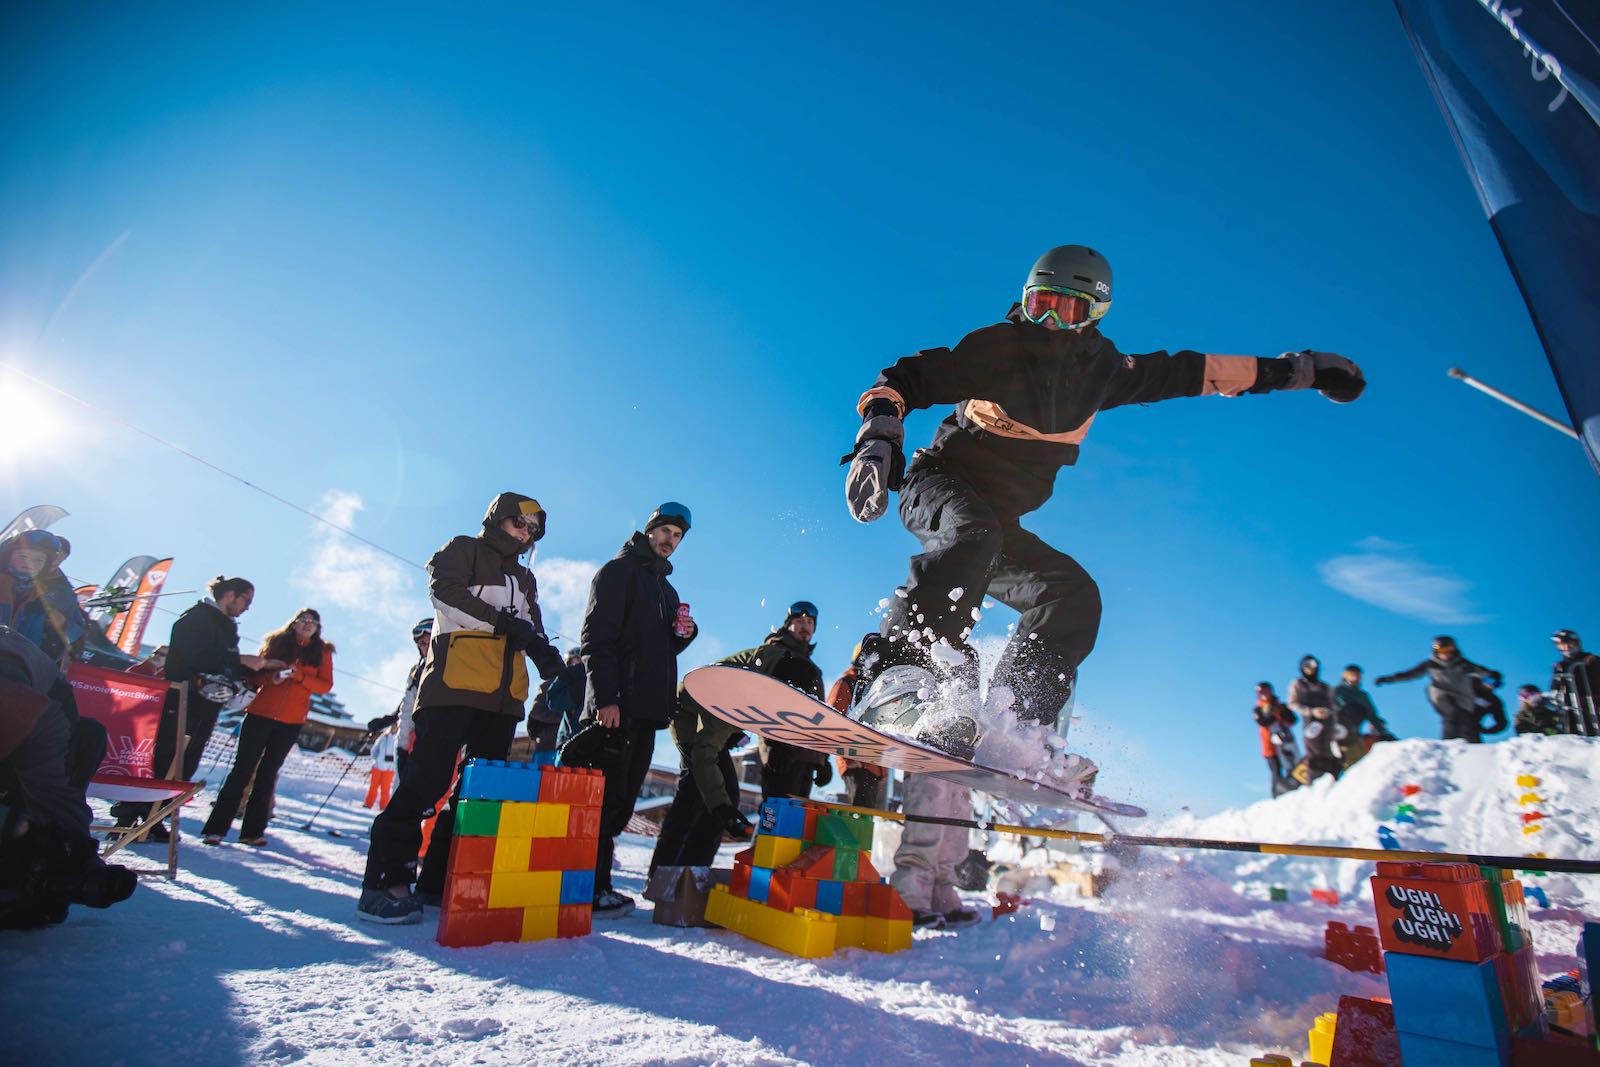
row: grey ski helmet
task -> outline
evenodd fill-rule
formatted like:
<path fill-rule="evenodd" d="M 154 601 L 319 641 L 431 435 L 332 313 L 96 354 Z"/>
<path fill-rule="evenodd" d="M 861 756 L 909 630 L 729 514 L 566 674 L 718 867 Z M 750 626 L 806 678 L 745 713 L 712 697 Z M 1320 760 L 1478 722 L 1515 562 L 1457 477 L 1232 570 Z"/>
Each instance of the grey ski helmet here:
<path fill-rule="evenodd" d="M 1024 287 L 1024 294 L 1036 287 L 1058 288 L 1076 290 L 1089 295 L 1096 302 L 1089 321 L 1096 321 L 1104 315 L 1109 308 L 1113 295 L 1113 277 L 1111 268 L 1105 257 L 1093 249 L 1080 245 L 1065 245 L 1053 248 L 1040 256 L 1031 269 Z"/>

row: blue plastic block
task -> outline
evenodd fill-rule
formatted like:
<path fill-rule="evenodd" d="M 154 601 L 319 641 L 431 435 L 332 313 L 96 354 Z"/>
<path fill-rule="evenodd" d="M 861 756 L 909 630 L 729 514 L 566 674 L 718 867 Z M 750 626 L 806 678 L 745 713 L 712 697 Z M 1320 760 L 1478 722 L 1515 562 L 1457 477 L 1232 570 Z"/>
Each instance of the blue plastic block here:
<path fill-rule="evenodd" d="M 540 773 L 534 764 L 479 760 L 468 760 L 462 774 L 461 797 L 471 799 L 508 800 L 533 802 L 538 800 Z"/>
<path fill-rule="evenodd" d="M 1379 826 L 1377 834 L 1381 847 L 1386 850 L 1392 850 L 1400 848 L 1400 844 L 1396 838 L 1393 831 L 1388 826 Z"/>
<path fill-rule="evenodd" d="M 559 901 L 561 905 L 591 903 L 594 897 L 594 870 L 571 871 L 562 872 L 560 895 Z"/>
<path fill-rule="evenodd" d="M 558 752 L 554 750 L 548 751 L 537 751 L 532 754 L 531 764 L 536 767 L 556 766 L 558 762 Z"/>
<path fill-rule="evenodd" d="M 798 839 L 804 838 L 806 809 L 798 802 L 790 798 L 771 798 L 763 802 L 760 809 L 760 833 Z"/>
<path fill-rule="evenodd" d="M 1396 816 L 1394 821 L 1398 823 L 1411 824 L 1415 823 L 1414 817 L 1408 813 L 1401 813 Z"/>
<path fill-rule="evenodd" d="M 1545 891 L 1542 887 L 1528 885 L 1524 884 L 1523 891 L 1525 898 L 1529 900 L 1537 901 L 1540 906 L 1544 908 L 1550 908 L 1549 899 Z"/>
<path fill-rule="evenodd" d="M 820 880 L 818 884 L 816 898 L 816 910 L 822 912 L 835 915 L 842 915 L 843 895 L 844 883 L 834 880 Z"/>
<path fill-rule="evenodd" d="M 1510 1060 L 1508 1051 L 1491 1047 L 1475 1046 L 1400 1031 L 1398 1035 L 1403 1067 L 1508 1067 Z"/>
<path fill-rule="evenodd" d="M 772 870 L 768 868 L 752 867 L 747 896 L 747 900 L 764 903 L 768 900 Z"/>
<path fill-rule="evenodd" d="M 1386 952 L 1385 960 L 1397 1031 L 1455 1044 L 1505 1051 L 1509 1048 L 1509 1029 L 1493 958 L 1475 963 Z M 1407 1067 L 1412 1067 L 1409 1054 L 1402 1054 Z"/>

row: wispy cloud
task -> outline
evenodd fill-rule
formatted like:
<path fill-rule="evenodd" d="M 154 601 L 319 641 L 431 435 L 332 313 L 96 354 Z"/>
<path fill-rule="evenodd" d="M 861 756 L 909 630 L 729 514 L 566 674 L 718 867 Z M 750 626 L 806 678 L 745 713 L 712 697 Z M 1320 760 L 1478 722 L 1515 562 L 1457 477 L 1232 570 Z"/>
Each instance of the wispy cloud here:
<path fill-rule="evenodd" d="M 539 602 L 547 631 L 560 635 L 556 642 L 564 649 L 578 644 L 592 579 L 600 564 L 593 561 L 568 559 L 560 557 L 539 558 L 534 561 L 533 568 L 539 587 Z"/>
<path fill-rule="evenodd" d="M 1319 573 L 1326 584 L 1342 593 L 1394 613 L 1437 624 L 1466 624 L 1486 621 L 1489 617 L 1474 611 L 1471 602 L 1470 582 L 1424 560 L 1409 546 L 1370 536 L 1357 545 L 1357 552 L 1328 559 L 1319 565 Z"/>
<path fill-rule="evenodd" d="M 313 548 L 309 558 L 293 576 L 295 586 L 310 593 L 312 607 L 331 606 L 346 609 L 384 629 L 408 628 L 428 608 L 425 594 L 419 591 L 420 576 L 395 560 L 320 523 L 312 530 Z M 355 529 L 357 517 L 365 505 L 358 494 L 334 489 L 323 496 L 319 508 L 326 519 L 346 529 Z"/>

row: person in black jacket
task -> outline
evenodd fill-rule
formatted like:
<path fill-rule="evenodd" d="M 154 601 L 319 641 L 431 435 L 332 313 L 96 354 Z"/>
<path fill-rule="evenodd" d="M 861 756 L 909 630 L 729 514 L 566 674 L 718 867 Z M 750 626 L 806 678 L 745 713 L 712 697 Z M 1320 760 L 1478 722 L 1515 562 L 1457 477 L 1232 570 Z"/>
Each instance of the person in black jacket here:
<path fill-rule="evenodd" d="M 534 751 L 556 751 L 574 731 L 582 710 L 585 688 L 585 672 L 580 648 L 571 648 L 566 655 L 565 666 L 555 678 L 542 683 L 531 704 L 527 721 L 527 733 L 534 743 Z"/>
<path fill-rule="evenodd" d="M 1560 657 L 1552 669 L 1551 690 L 1565 720 L 1563 725 L 1566 732 L 1593 736 L 1600 735 L 1600 657 L 1583 649 L 1579 634 L 1569 629 L 1561 629 L 1552 636 Z"/>
<path fill-rule="evenodd" d="M 243 685 L 243 672 L 283 668 L 284 662 L 239 652 L 238 618 L 250 608 L 256 589 L 246 578 L 217 576 L 208 584 L 209 598 L 199 601 L 176 619 L 169 638 L 165 675 L 170 682 L 188 683 L 185 726 L 187 738 L 177 769 L 173 765 L 178 751 L 177 724 L 178 697 L 176 691 L 169 690 L 158 727 L 151 768 L 154 777 L 192 780 L 223 704 L 213 698 L 219 691 Z M 149 814 L 149 803 L 119 803 L 112 809 L 118 826 L 128 826 Z M 167 832 L 164 826 L 153 826 L 144 837 L 147 842 L 166 842 Z"/>
<path fill-rule="evenodd" d="M 1519 735 L 1531 733 L 1545 735 L 1559 735 L 1563 732 L 1560 712 L 1547 700 L 1545 695 L 1536 685 L 1526 684 L 1518 688 L 1519 706 L 1515 714 L 1513 725 L 1515 733 Z"/>
<path fill-rule="evenodd" d="M 767 651 L 768 655 L 753 657 L 752 664 L 758 669 L 820 701 L 825 701 L 822 673 L 811 658 L 816 646 L 810 642 L 817 626 L 817 608 L 812 602 L 802 600 L 792 604 L 782 627 L 771 635 L 757 652 Z M 827 755 L 788 744 L 760 739 L 758 746 L 763 801 L 772 797 L 808 797 L 813 786 L 822 787 L 832 781 L 832 769 Z"/>
<path fill-rule="evenodd" d="M 690 509 L 674 501 L 660 505 L 645 524 L 593 577 L 580 640 L 588 679 L 582 727 L 562 748 L 563 765 L 595 767 L 605 771 L 605 788 L 595 874 L 594 919 L 618 918 L 632 910 L 635 901 L 613 889 L 611 877 L 615 838 L 627 826 L 653 755 L 657 732 L 669 724 L 677 697 L 677 658 L 698 632 L 668 578 L 673 568 L 669 559 L 691 526 Z"/>
<path fill-rule="evenodd" d="M 1473 743 L 1481 743 L 1481 719 L 1490 705 L 1484 695 L 1498 703 L 1491 689 L 1502 682 L 1500 673 L 1472 662 L 1462 655 L 1453 637 L 1440 635 L 1433 640 L 1431 657 L 1410 669 L 1376 678 L 1373 684 L 1381 686 L 1417 678 L 1425 673 L 1429 675 L 1428 699 L 1441 718 L 1442 739 L 1460 739 Z M 1505 729 L 1503 707 L 1500 712 L 1498 729 Z"/>
<path fill-rule="evenodd" d="M 1082 441 L 1100 411 L 1186 396 L 1225 395 L 1311 388 L 1340 403 L 1356 400 L 1365 386 L 1358 366 L 1332 353 L 1299 351 L 1273 359 L 1183 351 L 1125 355 L 1100 333 L 1098 325 L 1112 303 L 1112 272 L 1103 255 L 1083 246 L 1067 245 L 1045 252 L 1029 273 L 1020 301 L 1001 323 L 968 333 L 953 349 L 927 348 L 886 367 L 857 405 L 864 422 L 848 457 L 847 503 L 857 521 L 872 522 L 887 511 L 889 490 L 900 490 L 900 517 L 924 548 L 911 562 L 910 577 L 884 613 L 880 634 L 867 638 L 875 675 L 899 663 L 939 671 L 962 683 L 957 693 L 975 693 L 977 666 L 966 639 L 985 597 L 992 597 L 1023 613 L 995 669 L 991 693 L 1009 689 L 1020 719 L 1052 725 L 1070 698 L 1077 668 L 1094 647 L 1101 616 L 1100 589 L 1081 565 L 1023 528 L 1019 519 L 1050 499 L 1059 469 L 1076 463 Z M 926 447 L 905 466 L 903 417 L 908 411 L 944 404 L 958 405 Z M 925 739 L 961 756 L 971 754 L 978 723 L 958 712 L 935 717 L 936 730 Z M 946 643 L 958 656 L 935 655 L 930 648 Z"/>

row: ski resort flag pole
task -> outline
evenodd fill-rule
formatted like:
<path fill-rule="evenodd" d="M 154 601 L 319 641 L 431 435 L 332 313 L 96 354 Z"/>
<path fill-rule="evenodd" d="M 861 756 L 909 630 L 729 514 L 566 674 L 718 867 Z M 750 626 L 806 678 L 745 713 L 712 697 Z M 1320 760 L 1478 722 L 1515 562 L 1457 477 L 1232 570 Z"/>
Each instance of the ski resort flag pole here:
<path fill-rule="evenodd" d="M 15 517 L 0 533 L 0 541 L 6 540 L 14 534 L 36 529 L 46 529 L 69 514 L 65 509 L 51 505 L 38 505 L 25 510 Z"/>
<path fill-rule="evenodd" d="M 114 641 L 119 649 L 130 656 L 137 656 L 143 636 L 155 607 L 155 599 L 159 594 L 173 563 L 172 557 L 154 562 L 141 576 L 133 598 L 122 618 L 120 632 Z"/>
<path fill-rule="evenodd" d="M 1600 246 L 1600 196 L 1594 182 L 1600 163 L 1600 6 L 1550 0 L 1396 0 L 1397 8 L 1526 305 L 1576 429 L 1593 466 L 1600 474 L 1600 361 L 1593 357 L 1593 340 L 1600 332 L 1600 273 L 1593 269 L 1593 251 Z"/>

